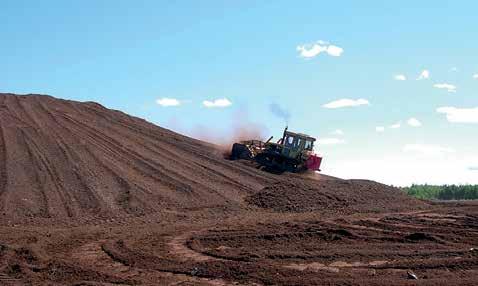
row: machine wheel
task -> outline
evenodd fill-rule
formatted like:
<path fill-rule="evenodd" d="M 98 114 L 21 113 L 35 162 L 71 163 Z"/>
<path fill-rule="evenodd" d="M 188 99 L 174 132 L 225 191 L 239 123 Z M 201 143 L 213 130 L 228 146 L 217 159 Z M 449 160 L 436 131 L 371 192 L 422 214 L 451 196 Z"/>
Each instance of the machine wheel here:
<path fill-rule="evenodd" d="M 268 172 L 276 174 L 280 174 L 287 170 L 284 167 L 284 162 L 282 158 L 281 157 L 274 154 L 266 153 L 260 153 L 254 158 L 257 163 L 262 166 L 262 169 Z"/>
<path fill-rule="evenodd" d="M 233 160 L 237 160 L 241 159 L 250 160 L 252 159 L 252 154 L 247 146 L 243 144 L 238 143 L 234 143 L 232 149 L 230 159 Z"/>
<path fill-rule="evenodd" d="M 260 165 L 265 167 L 269 167 L 269 168 L 273 166 L 273 158 L 271 158 L 268 154 L 262 153 L 258 153 L 260 154 L 257 154 L 255 158 L 254 158 L 256 162 L 260 164 Z"/>

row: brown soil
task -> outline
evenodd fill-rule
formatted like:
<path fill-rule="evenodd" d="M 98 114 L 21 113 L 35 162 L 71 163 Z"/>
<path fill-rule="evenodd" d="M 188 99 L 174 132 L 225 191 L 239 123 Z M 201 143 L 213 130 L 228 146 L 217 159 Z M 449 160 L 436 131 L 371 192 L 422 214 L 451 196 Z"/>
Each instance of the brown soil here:
<path fill-rule="evenodd" d="M 0 285 L 337 285 L 451 285 L 458 284 L 477 285 L 478 278 L 478 203 L 431 203 L 410 198 L 394 188 L 370 181 L 340 179 L 314 173 L 277 175 L 264 172 L 249 162 L 226 161 L 214 145 L 186 137 L 92 102 L 81 103 L 57 99 L 48 96 L 0 94 Z M 406 271 L 412 271 L 420 279 L 409 280 Z"/>

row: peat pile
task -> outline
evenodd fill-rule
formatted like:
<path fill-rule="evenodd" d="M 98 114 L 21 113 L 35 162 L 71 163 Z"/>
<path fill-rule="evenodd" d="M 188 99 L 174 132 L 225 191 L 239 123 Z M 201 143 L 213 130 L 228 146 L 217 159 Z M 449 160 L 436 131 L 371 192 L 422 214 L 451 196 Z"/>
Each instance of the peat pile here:
<path fill-rule="evenodd" d="M 274 211 L 293 211 L 297 212 L 321 210 L 325 208 L 359 210 L 374 208 L 391 210 L 405 206 L 413 207 L 420 203 L 384 185 L 363 181 L 345 181 L 324 176 L 314 180 L 307 177 L 289 174 L 275 175 L 261 171 L 247 164 L 225 160 L 213 145 L 178 134 L 122 112 L 108 109 L 94 102 L 80 102 L 58 99 L 43 95 L 26 95 L 0 94 L 0 222 L 23 222 L 38 218 L 48 220 L 87 220 L 102 217 L 106 218 L 144 215 L 162 212 L 174 213 L 201 212 L 206 210 L 219 214 L 263 208 Z"/>
<path fill-rule="evenodd" d="M 273 181 L 271 176 L 240 164 L 234 164 L 222 158 L 213 145 L 183 136 L 145 121 L 91 102 L 80 103 L 41 95 L 26 95 L 0 94 L 0 219 L 7 221 L 19 221 L 30 218 L 65 219 L 96 217 L 134 216 L 157 212 L 208 208 L 239 209 L 244 193 L 261 189 L 264 185 Z"/>
<path fill-rule="evenodd" d="M 399 189 L 375 182 L 364 180 L 350 180 L 332 179 L 317 181 L 303 179 L 302 181 L 293 181 L 279 182 L 269 185 L 253 195 L 246 197 L 246 201 L 255 206 L 277 212 L 310 212 L 315 211 L 342 214 L 348 214 L 356 212 L 384 212 L 403 211 L 413 209 L 419 209 L 425 206 L 423 202 L 409 197 Z"/>

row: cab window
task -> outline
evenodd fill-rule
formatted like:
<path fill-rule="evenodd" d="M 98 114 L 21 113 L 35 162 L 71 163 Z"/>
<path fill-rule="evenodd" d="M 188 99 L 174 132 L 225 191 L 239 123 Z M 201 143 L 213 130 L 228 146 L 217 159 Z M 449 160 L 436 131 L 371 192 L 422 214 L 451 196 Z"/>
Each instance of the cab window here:
<path fill-rule="evenodd" d="M 294 142 L 294 137 L 292 136 L 287 136 L 285 144 L 288 147 L 292 147 Z"/>
<path fill-rule="evenodd" d="M 304 139 L 300 138 L 297 138 L 297 140 L 295 146 L 297 148 L 299 148 L 301 145 L 303 141 L 302 140 Z"/>
<path fill-rule="evenodd" d="M 309 140 L 306 140 L 305 147 L 303 147 L 307 150 L 312 150 L 313 145 L 313 141 Z"/>

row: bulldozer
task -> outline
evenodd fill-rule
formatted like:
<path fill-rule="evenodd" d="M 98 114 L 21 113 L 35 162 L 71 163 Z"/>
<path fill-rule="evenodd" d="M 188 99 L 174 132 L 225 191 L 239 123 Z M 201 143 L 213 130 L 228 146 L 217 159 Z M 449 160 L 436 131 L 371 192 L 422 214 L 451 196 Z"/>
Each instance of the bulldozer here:
<path fill-rule="evenodd" d="M 317 139 L 305 134 L 288 131 L 288 127 L 285 127 L 282 137 L 276 143 L 271 142 L 273 135 L 265 142 L 258 140 L 248 140 L 239 142 L 233 144 L 230 159 L 235 160 L 249 160 L 257 162 L 261 168 L 277 172 L 302 172 L 307 170 L 320 171 L 320 166 L 323 159 L 314 153 L 314 143 Z"/>

